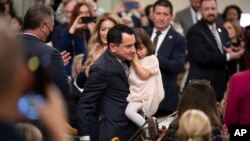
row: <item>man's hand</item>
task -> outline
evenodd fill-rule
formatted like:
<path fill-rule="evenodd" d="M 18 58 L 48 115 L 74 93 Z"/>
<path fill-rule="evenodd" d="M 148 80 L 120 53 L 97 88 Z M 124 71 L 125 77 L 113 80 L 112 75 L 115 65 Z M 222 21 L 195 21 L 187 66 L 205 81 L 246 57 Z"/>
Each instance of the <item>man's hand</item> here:
<path fill-rule="evenodd" d="M 61 56 L 65 67 L 68 63 L 69 63 L 69 61 L 71 58 L 70 53 L 66 51 L 62 51 L 61 54 Z"/>
<path fill-rule="evenodd" d="M 224 50 L 230 55 L 230 60 L 239 59 L 240 59 L 240 57 L 244 54 L 245 50 L 243 47 L 235 47 L 225 48 L 224 46 Z"/>

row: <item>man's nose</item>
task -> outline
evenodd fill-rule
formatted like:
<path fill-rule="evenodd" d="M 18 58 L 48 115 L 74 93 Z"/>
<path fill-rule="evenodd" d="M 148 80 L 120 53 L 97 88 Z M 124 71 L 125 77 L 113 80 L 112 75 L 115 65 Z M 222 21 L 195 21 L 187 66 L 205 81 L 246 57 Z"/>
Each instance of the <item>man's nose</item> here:
<path fill-rule="evenodd" d="M 136 52 L 135 46 L 133 45 L 131 49 L 131 52 L 134 53 Z"/>

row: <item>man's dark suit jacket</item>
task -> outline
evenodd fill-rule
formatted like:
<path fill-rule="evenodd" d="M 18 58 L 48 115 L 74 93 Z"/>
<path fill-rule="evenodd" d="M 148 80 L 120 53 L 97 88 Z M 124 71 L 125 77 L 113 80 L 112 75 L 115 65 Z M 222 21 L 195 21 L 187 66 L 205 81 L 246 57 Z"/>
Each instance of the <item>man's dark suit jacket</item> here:
<path fill-rule="evenodd" d="M 190 63 L 190 69 L 187 81 L 194 79 L 205 79 L 210 81 L 216 93 L 217 100 L 219 101 L 222 99 L 226 86 L 228 78 L 228 72 L 225 65 L 227 61 L 226 58 L 226 54 L 219 51 L 216 41 L 212 33 L 207 24 L 202 20 L 190 28 L 186 37 L 187 37 L 188 43 L 188 48 Z M 224 28 L 216 26 L 223 46 L 228 46 L 228 43 L 230 46 L 230 40 L 229 40 L 227 31 Z"/>
<path fill-rule="evenodd" d="M 43 65 L 51 78 L 51 79 L 58 87 L 61 91 L 65 98 L 69 97 L 71 93 L 69 82 L 65 72 L 64 73 L 64 68 L 62 59 L 59 51 L 56 49 L 47 45 L 44 43 L 38 38 L 32 35 L 27 34 L 23 34 L 22 36 L 22 40 L 24 45 L 25 52 L 28 58 L 34 57 L 35 56 L 39 57 L 40 61 L 42 60 Z"/>
<path fill-rule="evenodd" d="M 93 113 L 98 102 L 100 104 L 101 114 L 103 118 L 100 125 L 100 140 L 105 141 L 110 141 L 113 137 L 117 137 L 123 141 L 127 141 L 135 132 L 138 127 L 134 124 L 126 117 L 125 113 L 125 109 L 128 103 L 126 99 L 129 93 L 129 87 L 128 80 L 126 76 L 125 71 L 123 67 L 119 61 L 107 50 L 93 65 L 90 70 L 90 73 L 84 87 L 84 90 L 80 98 L 77 109 L 77 113 L 79 117 L 78 126 L 79 124 L 78 132 L 80 136 L 90 135 L 90 124 L 91 116 Z"/>
<path fill-rule="evenodd" d="M 185 55 L 187 44 L 185 38 L 178 33 L 171 27 L 166 35 L 166 36 L 163 41 L 159 48 L 157 57 L 159 61 L 159 64 L 161 72 L 162 78 L 165 94 L 165 96 L 163 100 L 160 104 L 159 109 L 164 110 L 171 111 L 175 111 L 177 107 L 178 101 L 178 97 L 179 91 L 176 82 L 177 78 L 177 74 L 178 74 L 183 71 L 184 71 L 184 67 Z M 153 30 L 152 28 L 147 30 L 148 33 L 151 37 Z"/>

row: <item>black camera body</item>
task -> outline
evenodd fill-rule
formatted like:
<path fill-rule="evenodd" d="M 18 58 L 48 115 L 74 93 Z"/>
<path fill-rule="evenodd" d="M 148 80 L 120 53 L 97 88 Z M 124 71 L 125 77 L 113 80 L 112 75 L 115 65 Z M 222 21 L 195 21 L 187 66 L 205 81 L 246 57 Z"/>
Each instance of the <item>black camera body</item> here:
<path fill-rule="evenodd" d="M 82 23 L 87 24 L 92 22 L 96 23 L 96 17 L 82 17 L 81 20 Z"/>

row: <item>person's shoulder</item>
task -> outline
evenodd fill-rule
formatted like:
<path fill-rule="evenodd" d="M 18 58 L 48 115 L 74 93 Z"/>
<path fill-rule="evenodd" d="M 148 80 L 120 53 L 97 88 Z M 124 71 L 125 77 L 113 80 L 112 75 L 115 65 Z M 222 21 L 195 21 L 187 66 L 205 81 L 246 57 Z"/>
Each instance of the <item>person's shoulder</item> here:
<path fill-rule="evenodd" d="M 233 75 L 232 78 L 232 79 L 236 79 L 239 78 L 237 79 L 245 78 L 249 78 L 250 76 L 250 70 L 246 70 L 244 71 L 238 72 Z"/>
<path fill-rule="evenodd" d="M 178 42 L 179 40 L 186 41 L 185 37 L 179 33 L 172 27 L 171 27 L 169 31 L 170 36 L 169 34 L 168 38 L 170 39 L 174 39 L 175 38 Z"/>
<path fill-rule="evenodd" d="M 203 32 L 203 27 L 206 26 L 202 21 L 198 21 L 197 23 L 190 27 L 190 28 L 187 33 L 187 36 L 192 33 L 201 32 Z"/>
<path fill-rule="evenodd" d="M 155 62 L 158 62 L 158 59 L 156 55 L 152 54 L 152 55 L 147 56 L 143 59 Z"/>
<path fill-rule="evenodd" d="M 109 51 L 104 51 L 104 53 L 96 60 L 95 61 L 92 66 L 92 68 L 100 68 L 98 69 L 103 68 L 107 67 L 107 63 L 110 62 L 111 58 L 112 59 L 108 52 Z"/>
<path fill-rule="evenodd" d="M 181 17 L 186 14 L 187 14 L 187 13 L 190 9 L 190 7 L 187 7 L 181 10 L 176 13 L 176 17 Z"/>
<path fill-rule="evenodd" d="M 152 55 L 147 56 L 140 60 L 141 63 L 151 65 L 158 63 L 158 57 L 157 59 L 156 55 L 152 54 Z"/>

